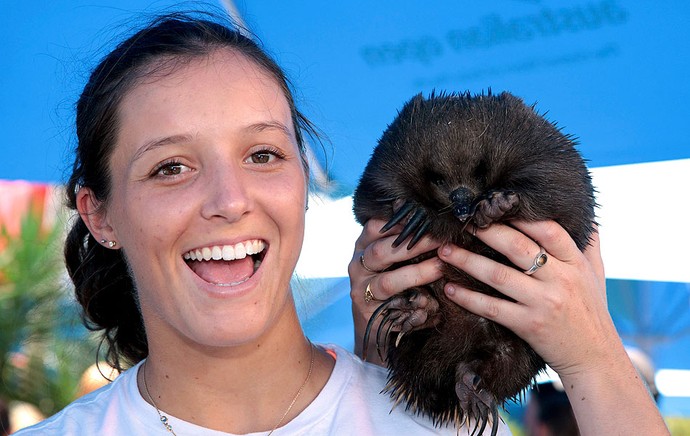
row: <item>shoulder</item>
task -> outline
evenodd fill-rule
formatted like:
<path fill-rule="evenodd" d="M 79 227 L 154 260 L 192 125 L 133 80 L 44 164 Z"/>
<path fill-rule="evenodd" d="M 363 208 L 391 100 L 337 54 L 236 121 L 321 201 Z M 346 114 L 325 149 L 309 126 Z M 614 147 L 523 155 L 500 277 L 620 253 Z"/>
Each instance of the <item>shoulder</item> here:
<path fill-rule="evenodd" d="M 138 419 L 136 410 L 141 408 L 137 401 L 143 401 L 136 391 L 136 379 L 138 365 L 121 374 L 111 383 L 74 401 L 58 413 L 31 427 L 21 430 L 16 434 L 22 436 L 52 434 L 70 435 L 111 434 L 117 429 L 122 430 L 119 422 L 129 419 L 136 423 Z"/>
<path fill-rule="evenodd" d="M 95 417 L 100 415 L 103 408 L 110 402 L 110 398 L 114 395 L 114 390 L 117 390 L 115 382 L 108 385 L 82 397 L 71 403 L 59 412 L 43 421 L 31 427 L 21 430 L 17 434 L 22 436 L 36 434 L 78 434 L 81 429 L 85 429 L 94 424 Z"/>

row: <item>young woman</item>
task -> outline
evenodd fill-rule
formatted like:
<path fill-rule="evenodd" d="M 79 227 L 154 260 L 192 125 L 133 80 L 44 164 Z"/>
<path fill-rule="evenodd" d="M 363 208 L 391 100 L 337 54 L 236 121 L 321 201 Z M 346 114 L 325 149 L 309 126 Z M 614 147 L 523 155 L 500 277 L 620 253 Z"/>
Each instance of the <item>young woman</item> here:
<path fill-rule="evenodd" d="M 308 182 L 303 136 L 311 132 L 309 122 L 297 111 L 287 82 L 280 68 L 254 43 L 229 27 L 189 16 L 169 14 L 123 42 L 94 69 L 77 105 L 77 147 L 73 173 L 67 186 L 70 206 L 79 211 L 65 248 L 68 269 L 89 325 L 104 332 L 112 364 L 122 368 L 130 367 L 111 384 L 80 399 L 25 434 L 171 434 L 181 435 L 258 434 L 456 434 L 456 429 L 434 427 L 427 419 L 410 415 L 379 393 L 386 382 L 385 369 L 362 361 L 340 347 L 311 344 L 300 328 L 289 284 L 302 244 Z M 602 279 L 600 264 L 578 255 L 575 267 L 547 269 L 540 280 L 520 282 L 504 274 L 504 288 L 537 294 L 549 280 L 572 291 L 583 287 L 583 299 L 600 315 L 602 311 L 599 292 Z M 560 328 L 557 340 L 531 326 L 519 326 L 496 305 L 492 317 L 514 327 L 561 369 L 581 378 L 582 343 L 564 343 L 555 351 L 550 346 L 573 336 L 568 329 L 590 328 L 591 314 Z M 434 261 L 395 273 L 376 274 L 350 265 L 356 318 L 363 320 L 372 309 L 363 299 L 365 282 L 381 294 L 399 291 L 410 271 L 420 281 L 431 281 L 439 273 Z M 377 223 L 368 223 L 356 246 L 377 269 L 413 253 L 386 252 L 387 237 L 374 236 Z M 540 240 L 552 257 L 564 260 L 570 246 L 552 223 L 524 225 L 525 233 Z M 491 282 L 498 268 L 450 246 L 439 250 L 439 257 Z M 480 233 L 487 242 L 513 257 L 510 241 L 529 239 L 518 231 L 501 228 Z M 456 288 L 455 301 L 482 313 L 487 303 Z M 615 342 L 616 335 L 606 323 L 601 342 Z M 607 368 L 594 369 L 590 376 L 608 375 Z M 636 415 L 657 416 L 640 406 Z M 586 387 L 577 383 L 577 396 Z M 509 432 L 501 423 L 500 434 Z"/>

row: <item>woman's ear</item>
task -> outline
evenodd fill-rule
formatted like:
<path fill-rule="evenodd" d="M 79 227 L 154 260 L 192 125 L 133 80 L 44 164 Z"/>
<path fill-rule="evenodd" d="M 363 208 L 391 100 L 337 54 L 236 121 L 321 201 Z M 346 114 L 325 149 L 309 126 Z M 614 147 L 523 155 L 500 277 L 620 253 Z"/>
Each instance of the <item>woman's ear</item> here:
<path fill-rule="evenodd" d="M 76 204 L 79 215 L 86 225 L 93 237 L 103 245 L 112 248 L 116 245 L 116 236 L 114 230 L 110 224 L 103 203 L 96 198 L 91 188 L 81 187 L 77 193 L 76 200 Z"/>

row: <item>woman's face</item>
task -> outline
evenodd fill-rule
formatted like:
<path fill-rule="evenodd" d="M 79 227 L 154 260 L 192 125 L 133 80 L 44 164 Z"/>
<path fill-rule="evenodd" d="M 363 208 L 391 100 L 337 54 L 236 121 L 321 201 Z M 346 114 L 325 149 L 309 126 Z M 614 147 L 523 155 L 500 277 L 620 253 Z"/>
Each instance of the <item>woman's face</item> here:
<path fill-rule="evenodd" d="M 227 49 L 193 61 L 169 74 L 142 81 L 127 93 L 119 108 L 118 136 L 111 160 L 112 194 L 105 212 L 115 240 L 124 251 L 138 290 L 142 311 L 147 329 L 156 331 L 156 337 L 179 338 L 210 346 L 227 346 L 241 344 L 258 338 L 272 327 L 291 304 L 289 281 L 301 250 L 306 199 L 306 177 L 297 145 L 289 106 L 281 88 L 265 71 L 241 55 Z"/>

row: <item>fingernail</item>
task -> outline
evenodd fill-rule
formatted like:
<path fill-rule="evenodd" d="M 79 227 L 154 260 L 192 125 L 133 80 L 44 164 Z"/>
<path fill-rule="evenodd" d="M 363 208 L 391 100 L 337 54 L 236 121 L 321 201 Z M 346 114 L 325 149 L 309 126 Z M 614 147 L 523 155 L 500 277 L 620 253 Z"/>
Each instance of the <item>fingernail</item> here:
<path fill-rule="evenodd" d="M 443 256 L 448 256 L 451 254 L 451 250 L 450 246 L 446 243 L 444 244 L 443 244 L 441 248 L 440 253 Z"/>
<path fill-rule="evenodd" d="M 445 291 L 448 296 L 452 296 L 455 295 L 456 291 L 456 289 L 453 285 L 447 284 L 445 288 Z"/>

